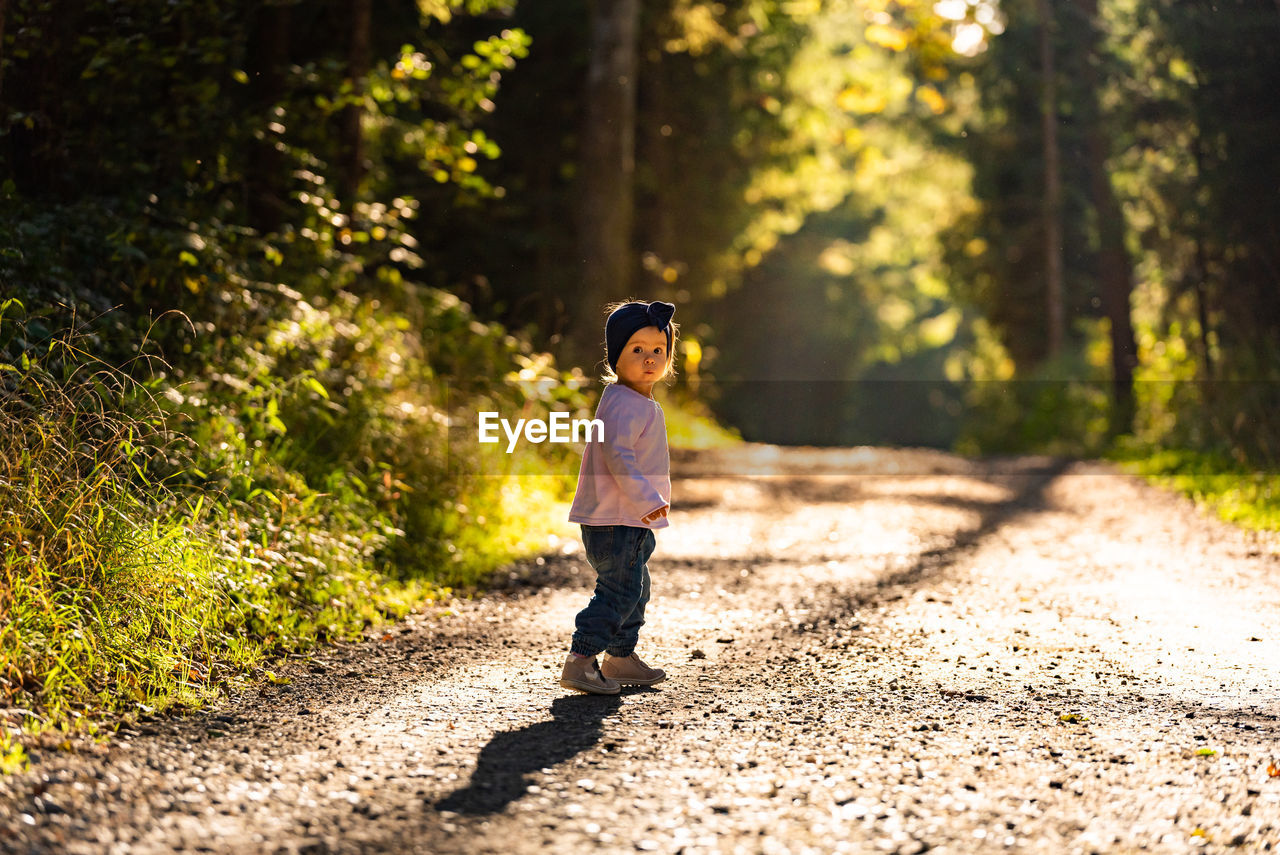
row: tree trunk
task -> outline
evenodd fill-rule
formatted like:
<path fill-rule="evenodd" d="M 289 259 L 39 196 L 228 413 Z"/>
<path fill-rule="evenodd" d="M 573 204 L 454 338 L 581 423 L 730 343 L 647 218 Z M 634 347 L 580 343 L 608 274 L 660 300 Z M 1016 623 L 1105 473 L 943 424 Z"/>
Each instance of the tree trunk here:
<path fill-rule="evenodd" d="M 1197 222 L 1195 233 L 1195 286 L 1199 327 L 1199 340 L 1203 363 L 1205 388 L 1208 395 L 1212 395 L 1212 387 L 1214 372 L 1213 360 L 1209 342 L 1210 327 L 1208 298 L 1208 259 L 1205 247 L 1205 237 L 1204 232 L 1207 214 L 1201 209 Z M 1193 150 L 1196 167 L 1196 181 L 1202 180 L 1203 172 L 1203 148 L 1200 130 L 1197 126 L 1193 132 Z"/>
<path fill-rule="evenodd" d="M 1132 326 L 1130 302 L 1133 284 L 1133 267 L 1125 245 L 1125 222 L 1107 171 L 1107 143 L 1097 125 L 1088 130 L 1086 144 L 1090 167 L 1090 190 L 1097 217 L 1100 246 L 1098 264 L 1101 297 L 1104 311 L 1110 323 L 1113 405 L 1111 428 L 1113 435 L 1132 432 L 1135 407 L 1133 385 L 1133 372 L 1137 364 L 1136 345 Z"/>
<path fill-rule="evenodd" d="M 1113 435 L 1132 432 L 1134 414 L 1133 371 L 1137 364 L 1136 345 L 1132 326 L 1130 301 L 1133 285 L 1133 266 L 1125 245 L 1126 227 L 1121 207 L 1116 197 L 1108 172 L 1109 138 L 1103 124 L 1099 74 L 1101 34 L 1096 0 L 1078 0 L 1079 7 L 1086 18 L 1089 29 L 1087 54 L 1084 65 L 1084 74 L 1089 103 L 1085 140 L 1089 166 L 1090 196 L 1096 215 L 1099 240 L 1098 274 L 1103 309 L 1110 323 L 1113 405 L 1110 429 Z"/>
<path fill-rule="evenodd" d="M 271 112 L 284 95 L 284 70 L 288 62 L 290 39 L 290 6 L 273 4 L 262 7 L 249 44 L 250 112 L 263 126 L 272 121 Z M 268 134 L 264 140 L 253 140 L 249 148 L 245 170 L 246 208 L 249 224 L 261 234 L 277 231 L 281 226 L 286 206 L 282 178 L 286 169 L 284 159 L 276 147 L 274 134 Z"/>
<path fill-rule="evenodd" d="M 1045 252 L 1047 340 L 1047 357 L 1054 358 L 1061 354 L 1065 333 L 1063 283 L 1061 178 L 1060 155 L 1057 131 L 1057 91 L 1053 41 L 1054 24 L 1049 0 L 1039 0 L 1040 23 L 1039 36 L 1042 82 L 1042 126 L 1044 153 L 1044 187 L 1045 195 L 1043 207 Z"/>
<path fill-rule="evenodd" d="M 3 89 L 4 59 L 5 25 L 7 17 L 7 4 L 8 0 L 0 0 L 0 103 L 2 103 Z"/>
<path fill-rule="evenodd" d="M 668 299 L 665 293 L 673 284 L 665 279 L 666 268 L 678 260 L 681 253 L 678 216 L 685 194 L 676 166 L 676 141 L 674 125 L 678 117 L 672 115 L 668 95 L 673 84 L 667 71 L 670 65 L 663 63 L 660 38 L 655 33 L 652 43 L 642 44 L 641 53 L 644 57 L 637 103 L 637 156 L 650 177 L 647 188 L 643 183 L 638 190 L 637 215 L 642 218 L 634 229 L 637 247 L 644 250 L 642 282 L 647 295 L 649 286 L 656 286 L 658 299 Z"/>
<path fill-rule="evenodd" d="M 632 230 L 633 225 L 637 54 L 639 0 L 596 0 L 591 10 L 590 55 L 585 91 L 585 114 L 581 140 L 578 208 L 579 252 L 582 265 L 577 330 L 579 347 L 591 347 L 599 338 L 599 311 L 605 301 L 628 298 L 633 283 Z"/>
<path fill-rule="evenodd" d="M 351 89 L 350 95 L 356 102 L 348 105 L 342 110 L 340 138 L 341 150 L 339 157 L 338 186 L 341 202 L 348 212 L 358 199 L 360 183 L 363 177 L 365 153 L 362 126 L 364 108 L 361 102 L 367 87 L 367 76 L 371 65 L 370 36 L 372 20 L 372 0 L 351 0 L 349 10 L 350 41 L 348 51 L 348 79 Z"/>

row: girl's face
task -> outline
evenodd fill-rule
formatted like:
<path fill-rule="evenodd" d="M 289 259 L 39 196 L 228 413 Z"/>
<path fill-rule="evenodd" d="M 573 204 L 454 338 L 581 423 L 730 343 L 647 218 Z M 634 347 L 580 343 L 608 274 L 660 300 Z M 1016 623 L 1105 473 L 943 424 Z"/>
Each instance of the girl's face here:
<path fill-rule="evenodd" d="M 617 362 L 616 371 L 619 381 L 628 387 L 648 397 L 652 397 L 652 387 L 666 375 L 669 364 L 666 333 L 651 325 L 635 332 L 625 345 Z"/>

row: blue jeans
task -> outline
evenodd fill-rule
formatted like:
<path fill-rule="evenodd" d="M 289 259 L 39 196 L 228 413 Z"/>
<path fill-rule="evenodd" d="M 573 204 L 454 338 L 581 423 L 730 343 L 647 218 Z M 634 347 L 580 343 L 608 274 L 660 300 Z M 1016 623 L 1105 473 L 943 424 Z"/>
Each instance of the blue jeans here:
<path fill-rule="evenodd" d="M 621 525 L 607 526 L 581 525 L 586 558 L 598 576 L 591 601 L 576 617 L 571 651 L 586 656 L 595 656 L 603 650 L 614 656 L 625 657 L 634 651 L 644 619 L 645 607 L 650 597 L 650 578 L 647 563 L 656 545 L 655 535 L 648 529 Z"/>

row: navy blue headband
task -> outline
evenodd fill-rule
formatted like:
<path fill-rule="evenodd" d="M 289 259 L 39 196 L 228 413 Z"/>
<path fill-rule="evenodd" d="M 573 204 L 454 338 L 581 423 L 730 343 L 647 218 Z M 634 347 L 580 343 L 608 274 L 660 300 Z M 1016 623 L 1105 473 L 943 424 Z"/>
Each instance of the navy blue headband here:
<path fill-rule="evenodd" d="M 666 333 L 668 355 L 670 353 L 672 342 L 672 331 L 670 322 L 675 310 L 675 305 L 664 302 L 656 301 L 651 303 L 639 302 L 630 302 L 619 307 L 610 314 L 606 322 L 606 343 L 607 357 L 610 368 L 616 371 L 617 362 L 628 340 L 638 331 L 651 325 Z"/>

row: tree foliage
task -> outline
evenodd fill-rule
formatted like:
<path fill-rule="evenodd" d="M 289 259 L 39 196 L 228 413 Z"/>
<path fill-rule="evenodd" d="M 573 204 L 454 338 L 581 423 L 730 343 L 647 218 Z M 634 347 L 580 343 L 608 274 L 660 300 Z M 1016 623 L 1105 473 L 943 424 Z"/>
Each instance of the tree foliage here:
<path fill-rule="evenodd" d="M 1111 431 L 1126 430 L 1128 374 L 1136 370 L 1139 432 L 1274 448 L 1254 427 L 1269 399 L 1266 382 L 1275 368 L 1275 211 L 1270 102 L 1278 8 L 1264 0 L 1223 3 L 1108 0 L 1055 3 L 1046 29 L 1036 0 L 828 0 L 816 2 L 667 0 L 643 4 L 636 32 L 634 175 L 624 274 L 591 300 L 660 296 L 683 304 L 698 370 L 731 381 L 755 375 L 854 383 L 877 378 L 1101 383 L 1087 407 L 1112 407 Z M 208 344 L 248 316 L 292 312 L 281 282 L 306 299 L 412 300 L 406 280 L 455 293 L 484 317 L 526 330 L 542 344 L 590 363 L 598 337 L 598 305 L 582 305 L 580 200 L 600 182 L 583 168 L 611 123 L 592 119 L 588 74 L 594 49 L 586 2 L 391 2 L 370 12 L 366 1 L 207 3 L 91 0 L 70 11 L 30 0 L 8 7 L 1 93 L 7 112 L 1 157 L 11 214 L 1 221 L 9 280 L 100 309 L 123 302 L 129 319 L 175 307 L 214 329 L 171 328 L 198 373 Z M 1050 361 L 1046 239 L 1042 32 L 1052 37 L 1055 133 L 1064 193 L 1052 225 L 1061 229 L 1066 352 Z M 945 442 L 963 420 L 951 390 L 931 413 L 953 424 L 928 441 Z M 851 402 L 823 418 L 843 426 L 873 416 Z M 796 434 L 848 440 L 864 433 L 821 430 L 813 421 Z M 999 409 L 1000 386 L 966 406 Z M 1019 409 L 1045 406 L 1034 383 Z M 771 335 L 761 360 L 749 340 Z M 1016 411 L 987 425 L 1017 425 Z M 1132 314 L 1136 351 L 1123 326 Z"/>
<path fill-rule="evenodd" d="M 130 0 L 0 1 L 0 529 L 8 532 L 1 567 L 0 693 L 5 708 L 51 710 L 192 702 L 192 686 L 404 609 L 404 577 L 468 584 L 520 549 L 546 548 L 561 479 L 490 477 L 572 470 L 573 450 L 540 448 L 531 459 L 490 456 L 473 441 L 475 412 L 587 411 L 603 301 L 633 296 L 676 300 L 685 331 L 679 396 L 702 394 L 748 438 L 800 443 L 917 443 L 973 450 L 1095 451 L 1131 427 L 1138 443 L 1197 447 L 1193 461 L 1276 462 L 1280 355 L 1280 166 L 1273 149 L 1280 132 L 1280 6 L 1269 0 L 667 0 L 629 5 L 612 81 L 592 86 L 607 3 L 498 0 Z M 608 227 L 611 240 L 584 266 L 585 225 Z M 1050 301 L 1051 260 L 1061 253 L 1062 291 Z M 1051 345 L 1057 305 L 1067 321 L 1061 349 Z M 1044 204 L 1056 170 L 1062 200 Z"/>
<path fill-rule="evenodd" d="M 0 395 L 11 395 L 29 379 L 26 364 L 46 364 L 62 329 L 87 363 L 118 367 L 149 391 L 184 439 L 171 446 L 163 479 L 209 495 L 210 504 L 267 528 L 280 525 L 272 508 L 307 507 L 296 525 L 324 537 L 373 539 L 382 545 L 364 557 L 385 571 L 427 574 L 441 584 L 474 578 L 494 554 L 476 520 L 509 521 L 499 486 L 481 477 L 478 449 L 450 446 L 449 425 L 482 405 L 537 409 L 586 404 L 544 355 L 436 286 L 440 245 L 420 238 L 422 225 L 502 196 L 482 170 L 500 151 L 478 124 L 493 108 L 501 78 L 529 48 L 525 34 L 507 25 L 507 5 L 499 2 L 388 4 L 358 34 L 361 3 L 100 2 L 67 9 L 43 2 L 10 3 L 3 33 L 3 134 L 0 138 L 0 283 L 21 317 L 0 341 L 0 363 L 13 370 Z M 359 147 L 344 132 L 353 108 L 359 113 Z"/>

